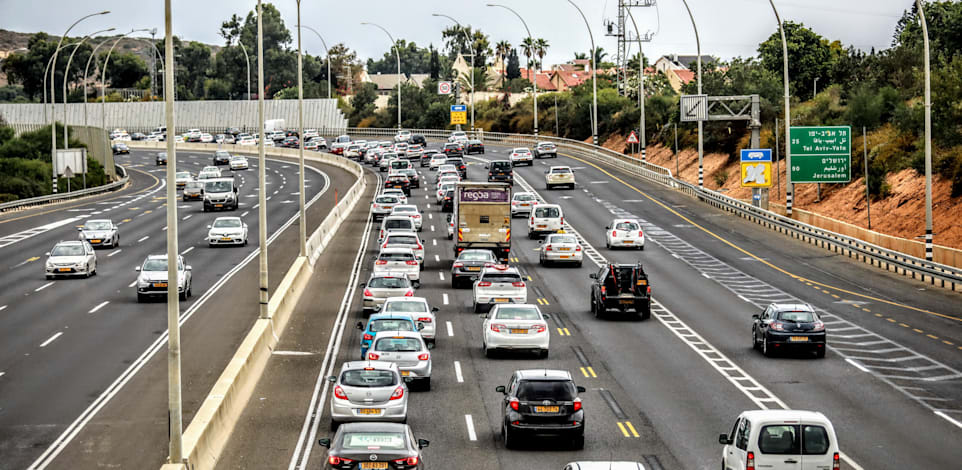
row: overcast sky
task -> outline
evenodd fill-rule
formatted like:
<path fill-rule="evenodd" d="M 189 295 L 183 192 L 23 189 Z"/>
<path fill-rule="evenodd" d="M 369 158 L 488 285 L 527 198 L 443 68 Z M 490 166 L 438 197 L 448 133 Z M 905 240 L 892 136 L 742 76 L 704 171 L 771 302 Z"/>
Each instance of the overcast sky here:
<path fill-rule="evenodd" d="M 525 35 L 521 22 L 506 9 L 485 7 L 485 0 L 303 0 L 302 21 L 320 31 L 329 46 L 341 41 L 356 50 L 362 59 L 383 54 L 390 45 L 386 36 L 376 28 L 358 24 L 363 21 L 378 23 L 398 38 L 412 40 L 423 46 L 441 44 L 440 31 L 451 24 L 447 19 L 430 16 L 433 12 L 447 14 L 480 29 L 490 36 L 492 44 L 505 39 L 515 46 Z M 79 35 L 113 26 L 120 30 L 158 27 L 158 37 L 163 35 L 164 4 L 162 0 L 133 1 L 129 0 L 0 0 L 0 28 L 22 32 L 45 31 L 59 36 L 75 19 L 99 9 L 111 10 L 109 15 L 91 18 L 77 26 L 71 35 Z M 905 9 L 910 8 L 915 0 L 775 0 L 783 19 L 804 23 L 826 38 L 864 49 L 889 47 L 897 20 Z M 688 0 L 700 31 L 703 53 L 725 58 L 756 56 L 757 44 L 776 31 L 777 25 L 767 0 Z M 515 9 L 527 22 L 533 36 L 544 38 L 551 44 L 545 60 L 547 65 L 571 60 L 574 52 L 589 50 L 587 29 L 577 11 L 565 0 L 487 0 L 500 2 Z M 696 45 L 690 21 L 681 0 L 658 0 L 658 7 L 633 8 L 640 30 L 656 33 L 651 42 L 644 45 L 646 54 L 652 60 L 665 53 L 695 54 Z M 243 16 L 257 5 L 255 1 L 221 0 L 173 0 L 173 31 L 178 37 L 214 44 L 223 44 L 217 33 L 220 23 L 234 13 Z M 616 19 L 617 0 L 574 0 L 585 12 L 598 46 L 604 47 L 613 61 L 616 42 L 614 38 L 605 36 L 604 21 Z M 294 0 L 275 2 L 295 40 L 296 9 Z M 323 53 L 317 37 L 305 30 L 304 49 L 311 54 Z"/>

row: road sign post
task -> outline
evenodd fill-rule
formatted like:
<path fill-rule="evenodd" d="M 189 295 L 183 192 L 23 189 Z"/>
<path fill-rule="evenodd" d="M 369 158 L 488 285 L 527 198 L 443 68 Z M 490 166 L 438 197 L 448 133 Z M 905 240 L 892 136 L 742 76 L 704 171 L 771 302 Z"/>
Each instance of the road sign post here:
<path fill-rule="evenodd" d="M 792 183 L 848 183 L 851 179 L 851 126 L 818 126 L 814 127 L 792 126 L 790 132 L 790 153 L 792 157 L 790 171 Z"/>
<path fill-rule="evenodd" d="M 450 110 L 450 125 L 458 125 L 467 124 L 467 109 L 466 105 L 451 105 Z"/>

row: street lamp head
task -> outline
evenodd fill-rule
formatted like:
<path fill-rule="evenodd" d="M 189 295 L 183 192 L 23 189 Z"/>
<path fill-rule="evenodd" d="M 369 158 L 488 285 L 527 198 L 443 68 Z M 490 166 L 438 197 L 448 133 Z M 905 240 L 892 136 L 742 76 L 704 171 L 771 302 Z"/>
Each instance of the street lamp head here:
<path fill-rule="evenodd" d="M 110 32 L 115 30 L 116 28 L 111 27 L 111 28 L 103 30 L 102 32 Z"/>
<path fill-rule="evenodd" d="M 108 10 L 104 11 L 97 13 L 99 15 L 105 15 L 111 13 L 109 12 L 111 11 Z"/>
<path fill-rule="evenodd" d="M 362 22 L 359 24 L 364 25 L 370 25 L 370 23 L 366 22 Z"/>
<path fill-rule="evenodd" d="M 432 16 L 437 17 L 443 16 L 441 15 L 436 13 L 432 13 Z"/>

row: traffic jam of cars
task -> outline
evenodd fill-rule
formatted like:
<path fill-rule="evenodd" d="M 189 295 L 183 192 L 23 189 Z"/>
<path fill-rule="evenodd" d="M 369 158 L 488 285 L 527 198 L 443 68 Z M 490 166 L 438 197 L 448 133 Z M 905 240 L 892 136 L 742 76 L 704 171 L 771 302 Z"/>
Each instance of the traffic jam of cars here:
<path fill-rule="evenodd" d="M 539 142 L 532 148 L 514 147 L 484 159 L 468 155 L 486 155 L 482 141 L 457 131 L 442 141 L 428 141 L 411 131 L 400 130 L 391 141 L 356 140 L 347 134 L 337 137 L 331 151 L 368 166 L 381 177 L 381 185 L 370 206 L 376 244 L 369 276 L 361 285 L 361 319 L 356 322 L 357 357 L 340 365 L 338 374 L 328 378 L 334 388 L 329 407 L 332 435 L 319 441 L 327 450 L 325 468 L 396 468 L 365 459 L 363 442 L 389 442 L 394 464 L 408 461 L 406 468 L 422 468 L 427 441 L 415 438 L 431 429 L 413 429 L 405 424 L 410 408 L 420 405 L 419 395 L 431 391 L 431 377 L 440 358 L 437 347 L 445 319 L 467 311 L 479 315 L 481 351 L 484 358 L 549 358 L 553 334 L 548 302 L 530 291 L 531 275 L 516 263 L 511 238 L 513 218 L 524 218 L 517 230 L 537 243 L 537 268 L 581 268 L 591 249 L 578 234 L 569 232 L 563 204 L 548 204 L 530 187 L 516 189 L 515 167 L 559 155 L 554 142 Z M 568 450 L 585 448 L 585 417 L 593 411 L 582 402 L 586 388 L 578 383 L 579 371 L 545 368 L 511 368 L 510 362 L 503 362 L 505 382 L 491 387 L 500 397 L 500 439 L 505 448 L 524 448 L 530 440 L 547 439 Z M 737 417 L 731 432 L 718 438 L 725 451 L 725 468 L 784 468 L 777 463 L 798 458 L 789 450 L 807 446 L 818 451 L 818 468 L 839 468 L 838 444 L 833 426 L 821 413 L 756 410 Z M 646 240 L 642 222 L 629 218 L 614 218 L 602 229 L 607 250 L 622 261 L 605 264 L 587 274 L 590 312 L 596 317 L 614 320 L 649 319 L 652 315 L 652 283 L 637 255 L 628 256 L 619 250 L 645 250 Z M 815 357 L 825 357 L 825 325 L 811 305 L 773 304 L 752 318 L 752 346 L 767 355 L 783 352 L 813 353 Z M 544 190 L 577 189 L 576 169 L 563 165 L 544 165 Z M 432 305 L 425 290 L 425 263 L 441 268 L 441 281 L 450 282 L 451 291 L 443 290 L 444 305 Z M 466 306 L 448 305 L 449 292 L 470 288 L 470 303 Z M 454 241 L 453 251 L 439 254 L 435 235 Z M 605 462 L 603 468 L 648 468 L 637 462 Z M 599 462 L 573 462 L 564 468 L 598 468 Z M 748 451 L 740 443 L 752 438 Z"/>

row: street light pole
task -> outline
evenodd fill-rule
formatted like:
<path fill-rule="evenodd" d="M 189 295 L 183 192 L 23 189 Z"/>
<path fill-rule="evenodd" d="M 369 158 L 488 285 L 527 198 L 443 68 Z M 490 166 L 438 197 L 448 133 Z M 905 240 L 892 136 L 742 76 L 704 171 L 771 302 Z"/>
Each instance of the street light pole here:
<path fill-rule="evenodd" d="M 774 4 L 773 0 L 769 0 L 779 26 L 783 49 L 783 76 L 784 98 L 785 143 L 786 179 L 786 213 L 788 217 L 792 216 L 794 189 L 792 181 L 791 170 L 790 107 L 789 75 L 788 70 L 788 54 L 786 37 L 784 29 L 784 25 Z"/>
<path fill-rule="evenodd" d="M 258 173 L 258 193 L 259 204 L 258 208 L 259 256 L 259 315 L 261 319 L 270 319 L 269 304 L 268 261 L 267 238 L 266 161 L 264 123 L 264 75 L 262 11 L 262 1 L 258 0 L 257 5 L 257 46 L 258 100 L 258 126 L 259 130 L 258 149 L 259 158 Z"/>
<path fill-rule="evenodd" d="M 120 40 L 136 32 L 146 32 L 150 30 L 145 28 L 143 29 L 135 29 L 121 36 L 114 41 L 107 53 L 105 58 L 102 70 L 101 89 L 102 116 L 102 127 L 106 133 L 107 128 L 106 123 L 106 95 L 105 91 L 106 75 L 107 69 L 112 52 Z M 109 147 L 109 134 L 108 137 L 107 147 Z M 172 66 L 172 62 L 168 61 L 168 65 Z"/>
<path fill-rule="evenodd" d="M 470 47 L 471 65 L 470 77 L 471 85 L 471 94 L 470 98 L 471 112 L 471 129 L 474 130 L 475 126 L 475 98 L 474 100 L 475 92 L 475 53 L 470 36 L 469 36 L 464 28 L 457 20 L 450 16 L 443 14 L 432 13 L 432 16 L 440 17 L 444 17 L 449 19 L 456 23 L 458 27 L 465 36 L 469 49 Z"/>
<path fill-rule="evenodd" d="M 68 33 L 78 24 L 88 18 L 95 16 L 108 14 L 111 11 L 100 12 L 89 14 L 75 21 L 64 33 L 60 39 L 54 52 L 50 69 L 50 74 L 51 78 L 50 82 L 51 122 L 51 160 L 53 169 L 52 188 L 53 193 L 58 193 L 56 167 L 56 143 L 55 120 L 55 109 L 53 105 L 56 102 L 54 89 L 56 63 L 59 51 Z"/>
<path fill-rule="evenodd" d="M 597 71 L 595 57 L 596 54 L 592 53 L 592 74 L 593 96 L 592 119 L 592 137 L 593 145 L 597 146 L 599 142 L 598 139 L 598 122 L 597 99 L 597 81 L 596 83 Z M 595 44 L 592 31 L 587 19 L 580 7 L 571 0 L 567 0 L 571 5 L 575 7 L 583 19 L 588 30 L 591 44 L 591 50 L 595 52 Z"/>
<path fill-rule="evenodd" d="M 529 76 L 533 85 L 534 95 L 534 126 L 533 130 L 536 137 L 539 133 L 538 110 L 538 97 L 537 76 L 537 72 L 536 72 Z M 504 5 L 498 4 L 492 4 L 490 3 L 485 6 L 492 7 L 498 7 L 506 9 L 515 15 L 522 23 L 526 30 L 529 39 L 533 41 L 533 37 L 524 19 L 514 10 Z M 529 74 L 531 71 L 529 67 Z"/>
<path fill-rule="evenodd" d="M 633 24 L 639 43 L 639 84 L 640 130 L 640 134 L 641 156 L 642 162 L 646 162 L 646 117 L 645 113 L 646 99 L 644 85 L 644 61 L 643 46 L 644 38 L 642 38 L 630 8 L 627 10 Z"/>
<path fill-rule="evenodd" d="M 685 6 L 691 21 L 695 33 L 697 53 L 697 91 L 698 95 L 702 94 L 702 67 L 701 57 L 700 40 L 696 24 L 694 18 L 686 0 L 682 0 Z M 703 188 L 703 121 L 698 120 L 698 159 L 699 163 L 698 174 L 698 182 L 699 188 Z"/>
<path fill-rule="evenodd" d="M 241 47 L 245 55 L 245 58 L 247 70 L 247 100 L 250 100 L 251 96 L 251 88 L 250 84 L 251 80 L 249 57 L 245 47 L 242 41 L 238 38 L 238 43 Z"/>
<path fill-rule="evenodd" d="M 392 46 L 395 50 L 397 57 L 398 91 L 398 111 L 397 124 L 399 130 L 402 126 L 401 121 L 401 90 L 402 84 L 400 66 L 400 56 L 397 44 L 393 37 L 386 29 L 379 25 L 374 23 L 363 22 L 360 24 L 374 26 L 382 30 L 389 38 L 392 43 Z"/>
<path fill-rule="evenodd" d="M 813 81 L 813 100 L 816 96 L 817 98 L 817 83 L 820 77 L 815 77 Z"/>
<path fill-rule="evenodd" d="M 332 86 L 331 66 L 330 53 L 325 41 L 318 31 L 311 27 L 306 25 L 301 26 L 315 33 L 321 41 L 323 46 L 325 49 L 325 53 L 326 55 L 328 84 L 327 89 L 328 95 L 328 99 L 332 98 L 331 90 Z"/>
<path fill-rule="evenodd" d="M 109 39 L 105 39 L 99 43 L 94 48 L 89 57 L 85 66 L 84 73 L 83 83 L 84 91 L 84 126 L 88 128 L 87 91 L 87 78 L 90 64 L 93 59 L 96 55 L 98 49 L 109 41 Z"/>
<path fill-rule="evenodd" d="M 183 462 L 182 437 L 181 352 L 179 323 L 178 274 L 178 263 L 179 259 L 176 178 L 176 149 L 174 138 L 169 138 L 166 143 L 168 159 L 167 168 L 167 264 L 168 268 L 167 307 L 168 335 L 168 384 L 169 444 L 169 462 L 178 464 Z M 167 66 L 164 70 L 165 89 L 174 89 L 174 53 L 173 48 L 171 0 L 165 0 L 165 53 Z M 174 92 L 165 95 L 165 124 L 172 133 L 175 128 L 174 101 Z"/>
<path fill-rule="evenodd" d="M 47 63 L 45 68 L 42 88 L 43 92 L 43 96 L 42 100 L 43 106 L 43 119 L 45 124 L 48 120 L 47 115 L 47 106 L 48 102 L 47 93 L 47 89 L 48 76 L 50 76 L 50 69 L 56 56 L 51 55 Z M 65 49 L 69 47 L 76 47 L 80 44 L 72 43 L 61 46 L 58 50 Z M 50 100 L 51 104 L 51 108 L 53 108 L 52 103 L 56 100 L 52 96 Z"/>
<path fill-rule="evenodd" d="M 931 131 L 931 85 L 930 62 L 930 50 L 929 37 L 927 29 L 927 23 L 922 2 L 921 0 L 916 0 L 923 32 L 924 50 L 924 78 L 925 82 L 924 95 L 925 123 L 925 215 L 926 219 L 925 240 L 925 260 L 931 262 L 933 259 L 933 225 L 932 202 L 932 154 Z"/>
<path fill-rule="evenodd" d="M 63 112 L 64 126 L 64 147 L 65 149 L 69 148 L 68 143 L 68 131 L 67 108 L 68 81 L 68 76 L 74 55 L 83 43 L 92 36 L 103 33 L 112 31 L 116 28 L 109 28 L 89 34 L 82 38 L 80 42 L 76 44 L 68 59 L 65 69 L 63 87 L 63 100 L 64 108 Z"/>
<path fill-rule="evenodd" d="M 297 31 L 298 53 L 297 61 L 298 83 L 298 114 L 299 132 L 298 136 L 299 150 L 299 173 L 298 177 L 299 187 L 299 252 L 301 257 L 306 256 L 306 226 L 305 187 L 305 175 L 304 144 L 303 139 L 304 133 L 303 110 L 303 69 L 302 65 L 303 59 L 301 25 L 301 0 L 296 0 L 297 12 Z"/>

